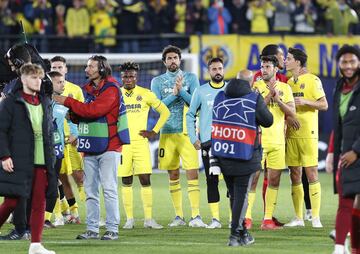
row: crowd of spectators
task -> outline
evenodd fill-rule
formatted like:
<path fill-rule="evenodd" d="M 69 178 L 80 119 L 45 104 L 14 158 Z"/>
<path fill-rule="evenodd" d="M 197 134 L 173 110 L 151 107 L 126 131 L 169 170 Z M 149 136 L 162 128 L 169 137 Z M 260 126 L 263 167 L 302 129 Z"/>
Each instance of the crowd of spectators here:
<path fill-rule="evenodd" d="M 53 1 L 43 0 L 0 0 L 0 35 L 18 34 L 20 30 L 17 20 L 22 20 L 26 31 L 29 35 L 35 34 L 39 36 L 55 36 L 72 38 L 95 37 L 95 44 L 105 48 L 116 45 L 116 36 L 151 34 L 165 34 L 172 33 L 184 35 L 195 34 L 302 34 L 314 34 L 343 35 L 360 34 L 359 18 L 360 14 L 360 0 L 219 0 L 57 0 Z M 129 45 L 136 48 L 136 44 L 130 40 Z"/>

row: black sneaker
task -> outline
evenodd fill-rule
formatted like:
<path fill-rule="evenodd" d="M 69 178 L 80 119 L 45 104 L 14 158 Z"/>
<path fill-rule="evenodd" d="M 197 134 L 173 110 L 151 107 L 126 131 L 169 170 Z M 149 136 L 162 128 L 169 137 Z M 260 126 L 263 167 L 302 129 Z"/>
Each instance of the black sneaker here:
<path fill-rule="evenodd" d="M 9 234 L 2 236 L 0 236 L 0 240 L 28 240 L 29 238 L 28 239 L 28 235 L 24 230 L 24 233 L 20 234 L 16 229 L 12 229 L 14 230 L 11 230 Z"/>
<path fill-rule="evenodd" d="M 45 220 L 44 224 L 44 228 L 55 228 L 55 226 L 51 221 L 47 220 Z"/>
<path fill-rule="evenodd" d="M 117 240 L 118 238 L 118 233 L 116 232 L 108 231 L 107 230 L 101 238 L 101 240 Z"/>
<path fill-rule="evenodd" d="M 240 241 L 244 242 L 243 243 L 243 245 L 249 245 L 254 243 L 255 241 L 255 240 L 246 229 L 240 231 Z"/>
<path fill-rule="evenodd" d="M 99 233 L 97 233 L 93 231 L 88 230 L 84 232 L 84 233 L 77 236 L 76 239 L 84 240 L 93 239 L 99 239 Z"/>
<path fill-rule="evenodd" d="M 231 234 L 229 238 L 228 246 L 235 247 L 244 245 L 243 244 L 241 240 L 240 240 L 239 236 L 233 235 Z"/>

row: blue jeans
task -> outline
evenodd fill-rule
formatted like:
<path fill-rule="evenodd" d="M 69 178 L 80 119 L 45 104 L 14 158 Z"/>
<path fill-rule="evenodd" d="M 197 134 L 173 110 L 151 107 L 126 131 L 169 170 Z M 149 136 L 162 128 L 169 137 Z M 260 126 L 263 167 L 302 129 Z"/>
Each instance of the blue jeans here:
<path fill-rule="evenodd" d="M 120 159 L 120 152 L 109 151 L 100 155 L 86 156 L 84 158 L 84 173 L 85 177 L 84 182 L 84 186 L 87 197 L 86 201 L 87 213 L 86 224 L 87 222 L 87 229 L 99 233 L 100 209 L 100 202 L 99 191 L 100 183 L 103 190 L 104 199 L 106 214 L 106 227 L 107 231 L 118 232 L 118 228 L 120 221 L 119 203 L 118 194 L 118 181 L 117 172 Z"/>

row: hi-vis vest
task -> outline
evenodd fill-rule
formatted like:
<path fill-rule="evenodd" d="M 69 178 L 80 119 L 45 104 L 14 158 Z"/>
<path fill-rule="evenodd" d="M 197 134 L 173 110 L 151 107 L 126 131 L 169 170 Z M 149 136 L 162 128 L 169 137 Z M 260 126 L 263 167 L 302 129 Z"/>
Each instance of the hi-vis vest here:
<path fill-rule="evenodd" d="M 109 137 L 108 125 L 117 125 L 117 134 L 122 144 L 130 144 L 130 138 L 126 113 L 126 108 L 119 88 L 116 84 L 112 83 L 108 83 L 103 86 L 99 92 L 100 95 L 106 88 L 113 86 L 117 88 L 119 92 L 119 113 L 117 122 L 112 123 L 108 123 L 106 117 L 104 116 L 97 119 L 86 122 L 86 121 L 79 122 L 78 128 L 79 132 L 78 141 L 78 151 L 88 153 L 101 153 L 105 152 L 109 144 L 109 140 L 116 136 Z M 95 100 L 95 96 L 85 93 L 85 103 L 90 103 Z"/>
<path fill-rule="evenodd" d="M 61 140 L 61 136 L 57 125 L 55 119 L 53 122 L 54 129 L 53 134 L 53 139 L 54 147 L 55 151 L 56 159 L 60 159 L 64 158 L 64 148 Z"/>
<path fill-rule="evenodd" d="M 212 134 L 212 154 L 221 157 L 246 160 L 250 160 L 253 154 L 257 131 L 256 116 L 256 107 L 258 95 L 257 93 L 252 92 L 242 97 L 236 98 L 232 98 L 225 95 L 224 91 L 220 91 L 215 98 L 213 109 Z"/>

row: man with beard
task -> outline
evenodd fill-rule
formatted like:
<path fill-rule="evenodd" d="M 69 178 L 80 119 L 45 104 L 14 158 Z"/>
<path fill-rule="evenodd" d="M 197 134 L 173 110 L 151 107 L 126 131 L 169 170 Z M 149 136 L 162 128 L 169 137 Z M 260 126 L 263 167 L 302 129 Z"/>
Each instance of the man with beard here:
<path fill-rule="evenodd" d="M 209 151 L 211 147 L 211 131 L 212 115 L 213 101 L 218 92 L 223 90 L 225 86 L 224 75 L 224 68 L 222 58 L 212 58 L 208 63 L 208 69 L 211 80 L 194 91 L 186 118 L 187 129 L 189 134 L 190 140 L 196 150 L 202 150 L 202 158 L 205 170 L 207 186 L 207 195 L 212 217 L 212 221 L 207 228 L 221 228 L 219 212 L 219 205 L 220 197 L 218 187 L 220 170 L 219 172 L 209 172 L 210 163 L 209 160 Z M 199 132 L 199 139 L 196 137 L 195 124 L 197 114 L 199 114 L 200 129 Z"/>
<path fill-rule="evenodd" d="M 294 48 L 289 48 L 285 63 L 286 69 L 292 73 L 292 78 L 288 81 L 293 93 L 296 109 L 296 118 L 288 117 L 287 121 L 291 120 L 293 123 L 289 125 L 286 131 L 286 163 L 290 170 L 290 176 L 292 184 L 292 196 L 296 217 L 290 222 L 284 225 L 290 227 L 305 226 L 303 218 L 303 207 L 304 193 L 302 181 L 302 168 L 305 168 L 305 172 L 309 183 L 309 189 L 312 212 L 312 227 L 321 229 L 322 225 L 320 220 L 321 186 L 318 177 L 318 110 L 327 111 L 328 105 L 322 85 L 321 80 L 316 76 L 306 71 L 307 56 L 304 51 Z"/>
<path fill-rule="evenodd" d="M 192 216 L 189 222 L 189 227 L 207 227 L 200 217 L 199 206 L 200 192 L 198 178 L 198 174 L 199 164 L 197 151 L 191 143 L 186 132 L 186 125 L 184 119 L 187 107 L 190 103 L 192 95 L 197 87 L 199 87 L 199 81 L 195 74 L 180 70 L 181 54 L 181 50 L 177 47 L 170 45 L 165 47 L 162 53 L 162 60 L 167 69 L 166 73 L 152 79 L 151 84 L 151 89 L 156 95 L 169 109 L 171 114 L 167 121 L 161 130 L 158 157 L 160 170 L 168 170 L 169 178 L 169 188 L 176 215 L 175 219 L 168 226 L 173 227 L 186 225 L 183 214 L 182 203 L 182 198 L 179 169 L 181 157 L 182 163 L 182 167 L 186 172 L 188 183 L 188 194 L 192 212 Z"/>
<path fill-rule="evenodd" d="M 360 140 L 359 136 L 360 126 L 360 117 L 359 113 L 360 103 L 360 98 L 359 94 L 360 90 L 360 50 L 350 45 L 344 45 L 338 52 L 336 57 L 342 77 L 338 80 L 334 95 L 334 145 L 333 158 L 332 156 L 335 188 L 339 195 L 339 200 L 335 227 L 336 231 L 335 238 L 335 248 L 333 254 L 342 254 L 346 252 L 344 245 L 348 232 L 351 231 L 351 239 L 352 253 L 360 253 L 360 238 L 359 234 L 360 224 L 360 180 L 360 176 L 359 172 L 360 164 L 359 158 L 360 152 Z"/>
<path fill-rule="evenodd" d="M 280 226 L 276 225 L 272 218 L 276 203 L 282 170 L 286 169 L 285 158 L 285 137 L 284 132 L 285 124 L 284 120 L 286 116 L 290 116 L 295 117 L 295 107 L 294 100 L 291 89 L 288 84 L 276 80 L 276 74 L 278 71 L 278 59 L 274 56 L 261 56 L 261 71 L 262 79 L 253 84 L 253 88 L 257 90 L 263 96 L 269 110 L 273 114 L 274 120 L 274 124 L 268 128 L 262 128 L 262 144 L 263 150 L 262 163 L 262 167 L 267 169 L 268 177 L 268 187 L 265 196 L 265 213 L 263 222 L 261 226 L 261 230 L 272 230 L 281 228 Z"/>

